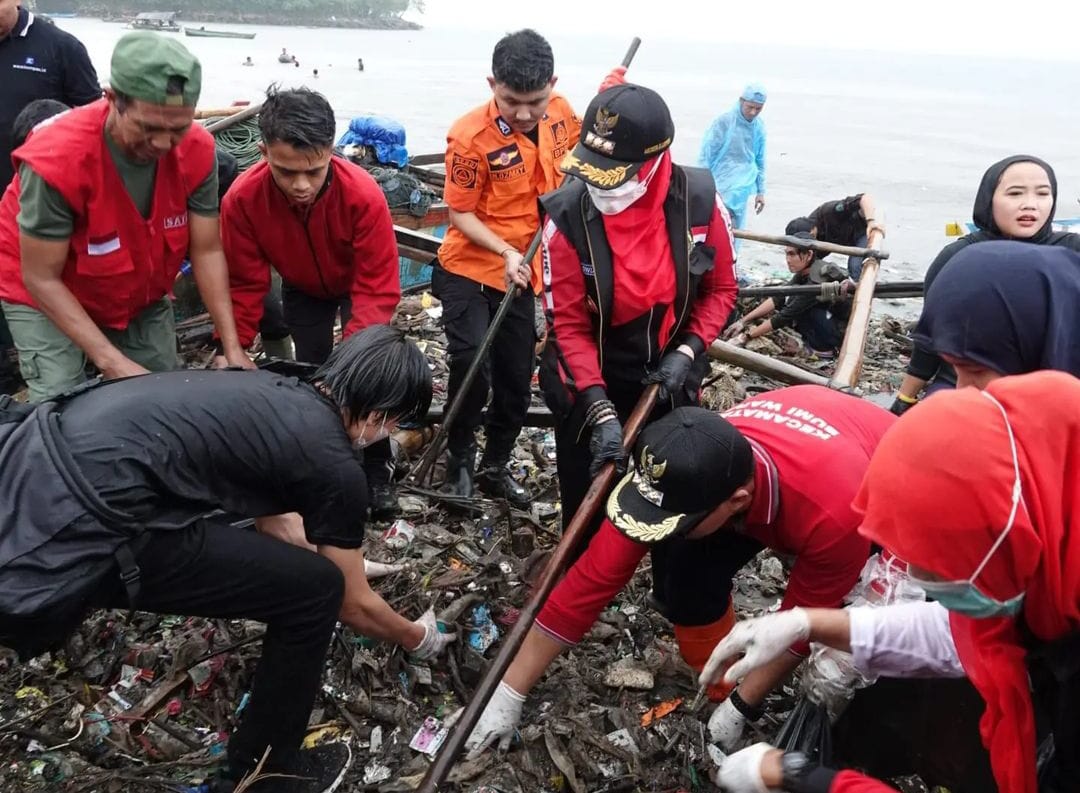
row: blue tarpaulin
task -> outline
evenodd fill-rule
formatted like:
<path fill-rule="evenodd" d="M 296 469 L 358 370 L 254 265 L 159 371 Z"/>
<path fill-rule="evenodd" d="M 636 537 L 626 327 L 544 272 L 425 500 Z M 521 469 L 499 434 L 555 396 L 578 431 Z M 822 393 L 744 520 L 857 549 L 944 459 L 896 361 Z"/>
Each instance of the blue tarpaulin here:
<path fill-rule="evenodd" d="M 408 153 L 405 146 L 406 136 L 404 127 L 396 120 L 381 116 L 361 116 L 352 119 L 348 129 L 338 141 L 338 146 L 355 145 L 363 145 L 373 149 L 380 163 L 392 164 L 400 168 L 406 167 L 408 160 Z"/>

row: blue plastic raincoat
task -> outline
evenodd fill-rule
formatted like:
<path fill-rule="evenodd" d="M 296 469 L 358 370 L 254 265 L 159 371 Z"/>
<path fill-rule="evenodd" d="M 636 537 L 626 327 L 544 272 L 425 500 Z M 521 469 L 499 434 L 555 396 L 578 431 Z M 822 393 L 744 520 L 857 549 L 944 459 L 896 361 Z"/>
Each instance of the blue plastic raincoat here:
<path fill-rule="evenodd" d="M 705 133 L 699 157 L 699 165 L 709 169 L 713 175 L 717 189 L 730 213 L 735 228 L 743 228 L 748 203 L 752 196 L 765 193 L 766 129 L 760 116 L 748 122 L 741 112 L 740 100 L 732 109 L 715 119 Z"/>

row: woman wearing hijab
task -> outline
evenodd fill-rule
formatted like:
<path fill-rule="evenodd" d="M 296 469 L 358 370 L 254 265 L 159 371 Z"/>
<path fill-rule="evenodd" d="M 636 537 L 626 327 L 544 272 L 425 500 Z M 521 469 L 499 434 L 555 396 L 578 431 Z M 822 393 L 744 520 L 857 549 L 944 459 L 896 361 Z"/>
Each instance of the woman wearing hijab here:
<path fill-rule="evenodd" d="M 1065 248 L 1014 242 L 992 242 L 959 251 L 928 293 L 915 335 L 916 346 L 933 352 L 955 370 L 957 386 L 974 385 L 981 388 L 994 378 L 1046 369 L 1060 370 L 1080 377 L 1080 325 L 1075 317 L 1080 304 L 1080 253 Z"/>
<path fill-rule="evenodd" d="M 973 210 L 973 221 L 978 230 L 946 246 L 930 266 L 924 278 L 925 290 L 929 294 L 931 286 L 957 253 L 973 244 L 997 240 L 1014 240 L 1040 245 L 1060 246 L 1080 251 L 1080 234 L 1053 231 L 1052 225 L 1057 199 L 1057 183 L 1053 168 L 1038 158 L 1026 155 L 1015 155 L 995 163 L 984 174 L 977 193 Z M 951 367 L 916 338 L 915 347 L 903 381 L 891 408 L 898 416 L 916 403 L 920 392 L 929 385 L 928 391 L 955 386 L 955 374 Z"/>
<path fill-rule="evenodd" d="M 713 656 L 702 678 L 719 677 L 720 663 L 743 654 L 723 677 L 734 680 L 784 650 L 784 642 L 811 639 L 851 652 L 859 670 L 889 676 L 967 676 L 987 704 L 979 727 L 1000 793 L 1056 793 L 1074 789 L 1080 774 L 1080 737 L 1075 724 L 1080 695 L 1080 466 L 1080 380 L 1058 371 L 995 379 L 983 390 L 965 388 L 936 396 L 890 429 L 879 444 L 854 505 L 864 515 L 861 533 L 906 562 L 911 576 L 936 601 L 866 609 L 802 611 L 739 623 Z M 754 779 L 771 788 L 828 793 L 892 790 L 851 772 L 836 774 L 759 744 L 731 756 L 718 772 L 721 784 L 734 793 L 751 790 Z M 1036 723 L 1053 736 L 1054 758 L 1036 772 Z M 795 782 L 815 774 L 816 787 L 795 787 Z"/>

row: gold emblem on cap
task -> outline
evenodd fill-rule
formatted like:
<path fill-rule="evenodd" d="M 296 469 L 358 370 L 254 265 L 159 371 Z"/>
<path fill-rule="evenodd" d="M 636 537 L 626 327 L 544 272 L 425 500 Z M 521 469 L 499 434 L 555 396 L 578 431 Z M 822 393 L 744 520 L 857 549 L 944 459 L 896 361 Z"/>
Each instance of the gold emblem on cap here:
<path fill-rule="evenodd" d="M 636 474 L 624 477 L 613 491 L 608 501 L 608 515 L 613 524 L 629 538 L 635 541 L 645 543 L 658 542 L 668 537 L 677 530 L 679 521 L 686 515 L 677 513 L 664 518 L 656 523 L 650 523 L 638 519 L 621 508 L 619 501 L 619 497 L 623 488 L 632 480 L 637 484 L 640 493 L 640 477 Z"/>
<path fill-rule="evenodd" d="M 640 469 L 651 485 L 654 484 L 662 477 L 666 470 L 667 460 L 656 465 L 654 455 L 649 452 L 649 446 L 642 448 Z"/>
<path fill-rule="evenodd" d="M 619 186 L 625 179 L 631 165 L 622 165 L 607 169 L 602 169 L 581 160 L 571 152 L 567 154 L 562 162 L 561 169 L 565 172 L 574 172 L 597 187 L 604 188 Z"/>
<path fill-rule="evenodd" d="M 597 111 L 593 128 L 596 134 L 602 137 L 607 137 L 612 133 L 620 118 L 620 114 L 616 113 L 612 113 L 602 106 Z"/>
<path fill-rule="evenodd" d="M 644 150 L 644 155 L 649 155 L 667 149 L 673 140 L 669 137 L 657 144 L 649 147 Z"/>

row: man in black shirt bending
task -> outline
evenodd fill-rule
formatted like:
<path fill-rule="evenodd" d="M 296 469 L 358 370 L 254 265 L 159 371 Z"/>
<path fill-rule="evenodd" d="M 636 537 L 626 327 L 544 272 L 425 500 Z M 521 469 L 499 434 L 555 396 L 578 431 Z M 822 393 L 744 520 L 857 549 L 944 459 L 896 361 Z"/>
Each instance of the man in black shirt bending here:
<path fill-rule="evenodd" d="M 396 643 L 418 658 L 434 658 L 454 636 L 439 632 L 432 612 L 413 622 L 396 613 L 367 583 L 362 548 L 368 493 L 366 478 L 354 451 L 386 436 L 402 417 L 425 414 L 431 399 L 431 375 L 423 354 L 396 329 L 377 324 L 355 334 L 334 350 L 310 383 L 265 372 L 191 370 L 152 374 L 109 382 L 10 420 L 20 409 L 0 410 L 0 641 L 28 654 L 43 650 L 42 642 L 65 635 L 91 606 L 133 607 L 150 612 L 259 620 L 268 626 L 249 704 L 228 748 L 228 762 L 216 789 L 228 790 L 271 748 L 267 769 L 316 779 L 307 790 L 320 791 L 344 769 L 343 746 L 300 751 L 300 744 L 320 682 L 325 653 L 337 619 L 368 636 Z M 299 513 L 308 550 L 277 538 L 204 517 L 214 510 L 282 522 L 284 513 Z"/>
<path fill-rule="evenodd" d="M 790 236 L 805 231 L 819 241 L 854 247 L 866 247 L 871 230 L 877 229 L 885 236 L 885 226 L 872 196 L 868 193 L 861 193 L 837 200 L 825 202 L 807 216 L 793 219 L 788 224 L 784 233 Z M 858 282 L 863 264 L 863 257 L 851 256 L 848 261 L 848 273 L 851 279 Z M 823 258 L 828 254 L 818 253 L 816 258 Z"/>

